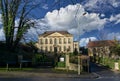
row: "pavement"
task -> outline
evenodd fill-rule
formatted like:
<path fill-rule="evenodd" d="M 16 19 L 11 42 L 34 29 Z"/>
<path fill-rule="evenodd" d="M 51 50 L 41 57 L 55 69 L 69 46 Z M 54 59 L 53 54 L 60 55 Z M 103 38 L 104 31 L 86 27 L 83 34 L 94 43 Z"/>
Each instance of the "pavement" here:
<path fill-rule="evenodd" d="M 44 77 L 51 78 L 80 78 L 85 79 L 83 78 L 87 79 L 94 78 L 98 78 L 99 76 L 94 73 L 82 73 L 79 75 L 76 73 L 63 73 L 55 72 L 47 71 L 49 72 L 44 71 L 46 72 L 42 71 L 43 72 L 39 71 L 38 72 L 34 71 L 29 71 L 31 72 L 27 71 L 7 71 L 3 72 L 0 72 L 0 78 L 12 78 L 10 77 L 15 78 L 27 78 L 31 77 L 29 78 L 33 77 L 37 77 L 35 78 L 39 77 L 37 78 L 42 77 L 46 78 Z"/>
<path fill-rule="evenodd" d="M 117 76 L 119 74 L 120 74 L 118 71 L 116 72 L 112 71 L 109 69 L 105 67 L 101 66 L 100 66 L 97 64 L 92 63 L 90 64 L 91 66 L 90 70 L 91 68 L 91 73 L 82 73 L 79 75 L 78 76 L 77 72 L 69 72 L 59 71 L 59 72 L 54 70 L 50 68 L 36 69 L 28 71 L 21 71 L 23 70 L 19 71 L 8 71 L 0 72 L 0 78 L 5 78 L 3 77 L 12 78 L 10 77 L 15 78 L 26 78 L 37 77 L 35 78 L 39 77 L 38 78 L 40 77 L 47 78 L 45 77 L 50 78 L 78 78 L 87 79 L 91 79 L 91 78 L 93 79 L 106 76 L 106 75 L 109 76 L 107 75 L 111 76 L 115 75 L 115 77 L 117 72 Z"/>

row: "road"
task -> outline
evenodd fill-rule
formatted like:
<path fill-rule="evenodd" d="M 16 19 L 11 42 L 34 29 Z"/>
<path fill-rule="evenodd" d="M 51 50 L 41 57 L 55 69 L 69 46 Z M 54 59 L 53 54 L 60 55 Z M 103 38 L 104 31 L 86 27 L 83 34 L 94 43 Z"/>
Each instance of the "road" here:
<path fill-rule="evenodd" d="M 91 79 L 87 79 L 73 78 L 44 78 L 40 77 L 42 78 L 38 77 L 40 78 L 0 78 L 0 81 L 119 81 L 120 79 L 120 77 L 110 77 L 106 78 L 102 77 L 104 78 Z"/>
<path fill-rule="evenodd" d="M 99 78 L 98 78 L 94 81 L 99 81 L 100 80 L 105 81 L 109 80 L 110 81 L 116 81 L 120 80 L 120 72 L 116 71 L 112 71 L 109 69 L 105 67 L 92 63 L 91 64 L 91 68 L 92 66 L 91 71 L 92 72 L 99 76 Z"/>
<path fill-rule="evenodd" d="M 25 78 L 21 77 L 17 77 L 19 78 L 13 77 L 6 78 L 4 77 L 5 78 L 0 78 L 0 81 L 119 81 L 120 79 L 120 73 L 116 71 L 117 72 L 114 72 L 110 70 L 105 68 L 92 63 L 91 66 L 91 71 L 95 74 L 99 76 L 99 78 L 88 78 L 90 79 L 86 78 L 87 79 L 83 78 L 85 79 L 79 78 L 67 78 L 53 77 L 23 77 Z"/>

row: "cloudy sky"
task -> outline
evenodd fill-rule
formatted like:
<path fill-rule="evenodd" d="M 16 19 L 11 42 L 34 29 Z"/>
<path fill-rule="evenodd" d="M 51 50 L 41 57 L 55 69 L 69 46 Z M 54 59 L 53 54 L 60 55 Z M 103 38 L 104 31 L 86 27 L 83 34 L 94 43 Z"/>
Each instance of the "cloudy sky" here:
<path fill-rule="evenodd" d="M 36 21 L 35 28 L 31 28 L 25 36 L 27 39 L 27 37 L 32 40 L 37 40 L 37 36 L 45 31 L 54 30 L 66 30 L 73 34 L 74 36 L 74 40 L 79 40 L 80 42 L 80 46 L 86 46 L 86 45 L 89 41 L 89 39 L 93 40 L 112 40 L 115 36 L 119 41 L 120 39 L 120 0 L 60 0 L 60 3 L 59 0 L 45 0 L 45 3 L 41 5 L 41 7 L 40 9 L 36 9 L 32 12 L 37 16 L 34 18 L 34 21 Z M 4 40 L 4 35 L 1 23 L 1 18 L 0 19 L 0 40 Z M 1 17 L 1 14 L 0 16 Z"/>

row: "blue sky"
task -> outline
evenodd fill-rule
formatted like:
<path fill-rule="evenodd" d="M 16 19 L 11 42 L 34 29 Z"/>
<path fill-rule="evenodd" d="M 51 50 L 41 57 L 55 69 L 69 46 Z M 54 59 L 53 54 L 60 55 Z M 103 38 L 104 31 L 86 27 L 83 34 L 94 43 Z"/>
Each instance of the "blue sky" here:
<path fill-rule="evenodd" d="M 58 2 L 59 0 L 40 0 L 44 2 L 40 6 L 40 7 L 32 11 L 32 12 L 35 16 L 35 18 L 33 20 L 37 22 L 35 26 L 37 27 L 35 28 L 31 28 L 25 36 L 26 38 L 37 40 L 38 34 L 40 34 L 44 32 L 44 31 L 53 30 L 66 30 L 73 34 L 74 36 L 74 40 L 79 40 L 80 42 L 80 46 L 86 46 L 87 42 L 88 44 L 89 39 L 94 40 L 112 40 L 116 35 L 116 38 L 120 40 L 120 0 L 60 0 L 60 5 Z M 2 29 L 2 25 L 0 28 L 0 39 L 3 40 L 4 38 L 3 30 Z M 87 13 L 84 15 L 82 14 Z M 34 0 L 36 1 L 38 0 Z M 0 20 L 1 22 L 1 18 Z"/>

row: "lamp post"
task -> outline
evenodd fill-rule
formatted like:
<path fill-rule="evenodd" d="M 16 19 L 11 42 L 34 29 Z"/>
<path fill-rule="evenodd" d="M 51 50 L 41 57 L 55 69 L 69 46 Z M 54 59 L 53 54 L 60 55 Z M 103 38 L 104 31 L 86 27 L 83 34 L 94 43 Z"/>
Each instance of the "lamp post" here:
<path fill-rule="evenodd" d="M 78 75 L 80 75 L 81 71 L 81 61 L 80 56 L 82 52 L 81 50 L 79 54 L 78 52 Z"/>
<path fill-rule="evenodd" d="M 81 50 L 78 54 L 78 74 L 79 76 L 81 71 L 80 60 L 80 55 L 82 52 Z M 80 22 L 77 23 L 78 29 L 78 39 L 80 42 L 80 35 L 79 37 L 80 33 L 80 29 L 79 25 L 80 27 Z M 77 21 L 80 21 L 80 18 L 79 20 L 80 16 L 78 14 L 76 17 Z M 87 15 L 86 14 L 86 12 L 84 12 L 81 16 Z M 78 6 L 78 12 L 80 7 L 81 6 Z"/>
<path fill-rule="evenodd" d="M 80 64 L 81 59 L 80 61 L 80 55 L 82 52 L 81 50 L 78 54 L 78 75 L 80 75 L 81 71 L 81 64 L 80 66 L 81 62 Z M 79 33 L 78 38 L 79 42 L 80 40 L 80 35 L 79 37 L 80 33 L 80 26 L 79 28 L 80 23 L 78 22 L 78 35 Z M 83 13 L 82 16 L 86 15 L 86 13 Z M 79 21 L 79 17 L 78 20 Z"/>

